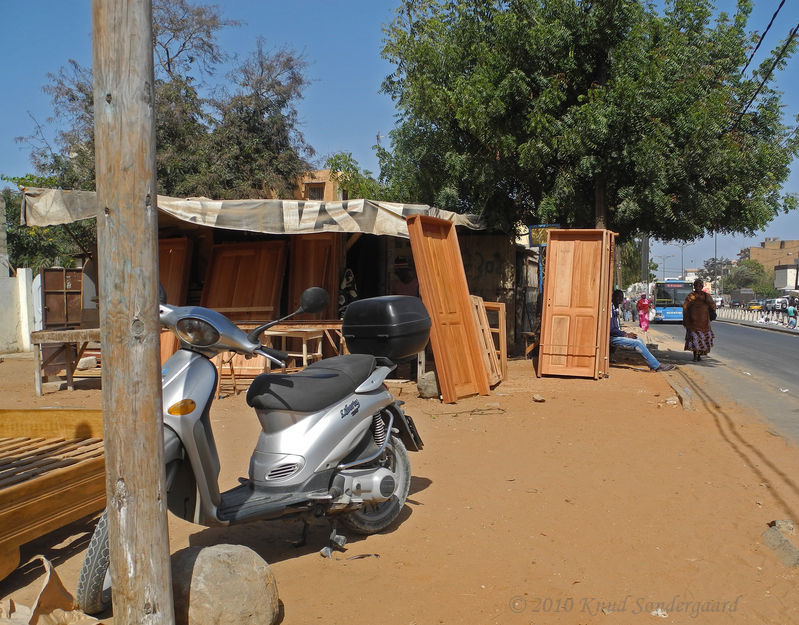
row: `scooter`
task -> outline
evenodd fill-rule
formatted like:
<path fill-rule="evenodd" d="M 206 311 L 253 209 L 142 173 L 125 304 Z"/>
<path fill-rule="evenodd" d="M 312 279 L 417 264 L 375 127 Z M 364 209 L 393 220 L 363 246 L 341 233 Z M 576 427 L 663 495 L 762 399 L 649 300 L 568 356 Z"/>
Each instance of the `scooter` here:
<path fill-rule="evenodd" d="M 347 539 L 336 531 L 338 522 L 351 531 L 366 535 L 383 531 L 396 520 L 408 495 L 411 473 L 407 450 L 418 451 L 424 446 L 414 424 L 383 383 L 398 359 L 408 357 L 424 348 L 429 337 L 430 319 L 418 297 L 389 296 L 351 302 L 341 325 L 350 354 L 319 360 L 297 373 L 262 373 L 254 379 L 245 397 L 262 425 L 249 465 L 248 477 L 227 492 L 219 492 L 220 463 L 210 421 L 210 410 L 217 386 L 217 370 L 210 358 L 227 350 L 250 356 L 262 356 L 284 370 L 289 355 L 261 344 L 261 332 L 298 314 L 322 311 L 328 304 L 328 294 L 316 286 L 302 293 L 300 307 L 288 316 L 264 324 L 246 333 L 218 311 L 200 307 L 175 307 L 160 303 L 160 322 L 178 335 L 180 348 L 162 365 L 164 453 L 168 510 L 179 517 L 202 526 L 222 526 L 296 516 L 303 520 L 303 545 L 311 518 L 327 517 L 331 522 L 330 542 L 321 552 L 329 557 L 333 549 L 342 549 Z M 80 574 L 76 596 L 81 609 L 90 614 L 101 612 L 111 604 L 107 517 L 104 511 L 91 538 Z"/>

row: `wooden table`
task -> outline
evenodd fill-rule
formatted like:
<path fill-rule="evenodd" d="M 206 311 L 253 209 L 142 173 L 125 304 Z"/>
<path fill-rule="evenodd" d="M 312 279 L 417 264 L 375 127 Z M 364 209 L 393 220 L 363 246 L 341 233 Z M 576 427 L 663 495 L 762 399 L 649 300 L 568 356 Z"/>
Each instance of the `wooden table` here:
<path fill-rule="evenodd" d="M 46 330 L 31 332 L 31 342 L 34 348 L 35 372 L 35 389 L 38 396 L 42 396 L 42 372 L 45 366 L 56 363 L 61 364 L 57 359 L 62 356 L 66 372 L 68 390 L 74 390 L 73 375 L 78 363 L 89 343 L 100 341 L 100 328 L 84 329 Z M 42 362 L 42 348 L 43 344 L 56 344 L 57 350 Z"/>
<path fill-rule="evenodd" d="M 335 354 L 346 353 L 346 347 L 342 337 L 340 320 L 303 320 L 279 323 L 260 335 L 265 345 L 286 351 L 287 340 L 294 339 L 301 341 L 301 350 L 288 352 L 294 362 L 286 369 L 297 370 L 323 357 L 323 346 L 326 340 Z M 238 380 L 250 380 L 262 373 L 270 371 L 273 365 L 263 356 L 248 357 L 230 352 L 223 352 L 212 359 L 219 373 L 216 393 L 219 397 L 223 380 L 230 380 L 234 394 L 238 393 Z M 237 326 L 248 333 L 260 324 L 256 322 L 237 322 Z"/>
<path fill-rule="evenodd" d="M 263 332 L 262 335 L 272 347 L 278 348 L 273 343 L 273 339 L 279 339 L 280 346 L 279 349 L 287 353 L 291 362 L 301 357 L 302 367 L 305 367 L 312 362 L 322 358 L 322 343 L 323 333 L 322 329 L 309 327 L 305 328 L 296 327 L 289 329 L 270 329 Z M 301 343 L 301 351 L 287 351 L 287 339 L 298 339 Z M 309 351 L 309 345 L 312 347 Z"/>

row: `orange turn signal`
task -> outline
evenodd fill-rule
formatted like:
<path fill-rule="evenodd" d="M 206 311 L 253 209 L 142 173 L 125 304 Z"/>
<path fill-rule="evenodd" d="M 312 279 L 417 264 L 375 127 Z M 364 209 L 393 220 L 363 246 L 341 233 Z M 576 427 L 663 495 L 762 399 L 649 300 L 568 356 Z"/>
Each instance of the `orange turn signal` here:
<path fill-rule="evenodd" d="M 184 399 L 169 407 L 167 411 L 170 415 L 178 416 L 183 415 L 189 414 L 195 410 L 196 404 L 193 400 L 189 399 Z"/>

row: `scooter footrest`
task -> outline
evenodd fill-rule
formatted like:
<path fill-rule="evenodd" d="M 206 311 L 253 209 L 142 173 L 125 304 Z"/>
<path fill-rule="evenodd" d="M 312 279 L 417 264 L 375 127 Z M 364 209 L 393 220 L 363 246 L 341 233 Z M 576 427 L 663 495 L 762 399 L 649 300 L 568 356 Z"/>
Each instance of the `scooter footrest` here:
<path fill-rule="evenodd" d="M 305 496 L 292 493 L 271 494 L 253 489 L 250 485 L 246 484 L 234 488 L 222 494 L 222 500 L 217 512 L 217 516 L 221 521 L 238 522 L 248 520 L 278 518 L 287 507 L 307 500 Z"/>

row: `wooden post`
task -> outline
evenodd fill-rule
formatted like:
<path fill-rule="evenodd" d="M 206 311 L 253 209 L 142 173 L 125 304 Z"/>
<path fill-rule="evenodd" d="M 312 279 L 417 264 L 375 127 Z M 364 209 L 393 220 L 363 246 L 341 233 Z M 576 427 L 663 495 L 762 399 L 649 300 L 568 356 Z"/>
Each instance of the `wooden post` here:
<path fill-rule="evenodd" d="M 159 328 L 157 306 L 157 241 L 152 32 L 152 0 L 92 0 L 95 143 L 100 271 L 103 408 L 110 558 L 115 624 L 174 624 L 166 512 L 159 355 Z"/>

